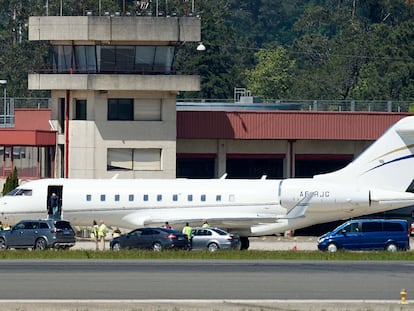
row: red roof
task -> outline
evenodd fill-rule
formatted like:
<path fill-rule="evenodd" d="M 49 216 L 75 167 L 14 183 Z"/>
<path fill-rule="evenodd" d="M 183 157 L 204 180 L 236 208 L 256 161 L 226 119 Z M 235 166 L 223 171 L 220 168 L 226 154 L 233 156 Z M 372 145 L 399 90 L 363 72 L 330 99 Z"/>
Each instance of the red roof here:
<path fill-rule="evenodd" d="M 0 145 L 29 146 L 52 146 L 56 145 L 56 131 L 52 130 L 49 123 L 51 113 L 50 109 L 15 109 L 15 124 L 14 128 L 5 128 L 0 130 Z"/>
<path fill-rule="evenodd" d="M 185 139 L 297 139 L 340 140 L 375 140 L 390 126 L 402 118 L 412 114 L 404 113 L 383 113 L 361 112 L 326 112 L 292 111 L 177 111 L 177 139 Z"/>

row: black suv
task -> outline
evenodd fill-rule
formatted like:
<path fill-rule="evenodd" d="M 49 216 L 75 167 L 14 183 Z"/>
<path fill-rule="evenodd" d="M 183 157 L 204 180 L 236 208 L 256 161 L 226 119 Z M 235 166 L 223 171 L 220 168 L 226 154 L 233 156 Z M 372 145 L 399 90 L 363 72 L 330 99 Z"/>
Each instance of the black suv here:
<path fill-rule="evenodd" d="M 65 249 L 74 246 L 76 241 L 75 232 L 69 222 L 61 220 L 45 219 L 47 220 L 23 220 L 16 224 L 9 230 L 0 230 L 0 250 L 11 248 L 31 248 L 40 250 L 50 248 L 58 248 Z"/>

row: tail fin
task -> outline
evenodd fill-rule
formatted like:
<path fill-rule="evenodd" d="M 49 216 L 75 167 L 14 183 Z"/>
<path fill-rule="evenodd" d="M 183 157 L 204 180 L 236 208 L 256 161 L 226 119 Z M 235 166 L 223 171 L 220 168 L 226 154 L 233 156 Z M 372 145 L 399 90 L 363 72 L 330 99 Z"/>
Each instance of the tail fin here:
<path fill-rule="evenodd" d="M 358 157 L 346 167 L 335 172 L 321 175 L 317 175 L 313 178 L 320 180 L 334 180 L 341 183 L 351 183 L 359 187 L 383 189 L 385 190 L 414 192 L 414 115 L 400 120 L 390 128 Z"/>

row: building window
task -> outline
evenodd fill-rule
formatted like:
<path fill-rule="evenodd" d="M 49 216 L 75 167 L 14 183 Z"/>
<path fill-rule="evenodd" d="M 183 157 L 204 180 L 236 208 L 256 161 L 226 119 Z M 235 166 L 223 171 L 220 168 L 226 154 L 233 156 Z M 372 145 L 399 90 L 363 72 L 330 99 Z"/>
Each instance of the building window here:
<path fill-rule="evenodd" d="M 69 73 L 72 69 L 73 71 L 73 64 L 72 66 L 73 58 L 72 60 L 73 51 L 72 46 L 68 45 L 69 46 L 54 46 L 53 49 L 53 71 L 59 73 Z"/>
<path fill-rule="evenodd" d="M 75 102 L 75 120 L 87 120 L 87 101 L 85 100 L 81 100 L 77 99 Z"/>
<path fill-rule="evenodd" d="M 201 196 L 201 201 L 204 202 L 206 201 L 206 195 L 204 194 L 202 195 Z"/>
<path fill-rule="evenodd" d="M 147 149 L 134 149 L 133 152 L 133 169 L 137 171 L 140 170 L 161 170 L 161 149 L 155 148 L 149 148 Z"/>
<path fill-rule="evenodd" d="M 133 99 L 108 99 L 108 120 L 111 121 L 116 120 L 129 121 L 133 120 L 134 112 L 134 110 Z"/>
<path fill-rule="evenodd" d="M 88 46 L 84 46 L 80 45 L 82 46 L 75 46 L 75 64 L 76 72 L 79 73 L 96 73 L 97 71 L 96 55 L 95 50 L 95 46 L 92 45 Z"/>
<path fill-rule="evenodd" d="M 161 149 L 155 148 L 135 149 L 121 148 L 119 149 L 111 148 L 107 150 L 107 170 L 129 170 L 140 171 L 157 170 L 161 170 Z"/>
<path fill-rule="evenodd" d="M 148 201 L 149 199 L 149 198 L 148 194 L 144 194 L 143 197 L 143 201 Z"/>
<path fill-rule="evenodd" d="M 134 120 L 141 121 L 161 121 L 161 118 L 162 104 L 160 99 L 135 99 L 134 104 Z"/>
<path fill-rule="evenodd" d="M 106 195 L 102 194 L 101 196 L 100 194 L 100 201 L 104 202 L 106 199 Z"/>
<path fill-rule="evenodd" d="M 172 196 L 173 200 L 174 201 L 178 201 L 178 195 L 177 194 L 173 194 L 173 198 Z"/>
<path fill-rule="evenodd" d="M 162 201 L 162 195 L 160 194 L 157 195 L 157 200 L 158 202 Z"/>
<path fill-rule="evenodd" d="M 128 149 L 126 148 L 124 149 L 108 149 L 107 154 L 107 170 L 132 170 L 132 149 Z"/>
<path fill-rule="evenodd" d="M 191 195 L 188 195 L 188 201 L 191 201 L 189 202 L 193 201 L 193 195 L 189 194 Z"/>
<path fill-rule="evenodd" d="M 120 196 L 121 195 L 117 194 L 114 196 L 114 200 L 118 202 L 119 200 L 120 202 Z"/>
<path fill-rule="evenodd" d="M 173 64 L 175 47 L 173 46 L 133 46 L 83 45 L 57 45 L 52 47 L 52 60 L 54 73 L 117 73 L 134 74 L 138 73 L 145 74 L 171 74 L 172 62 Z"/>
<path fill-rule="evenodd" d="M 222 198 L 221 195 L 216 195 L 216 201 L 219 202 L 223 199 Z"/>
<path fill-rule="evenodd" d="M 132 202 L 133 200 L 134 202 L 134 195 L 132 194 L 130 194 L 128 198 L 128 200 Z"/>
<path fill-rule="evenodd" d="M 87 194 L 86 197 L 86 201 L 88 201 L 88 202 L 92 200 L 92 196 L 89 194 Z"/>

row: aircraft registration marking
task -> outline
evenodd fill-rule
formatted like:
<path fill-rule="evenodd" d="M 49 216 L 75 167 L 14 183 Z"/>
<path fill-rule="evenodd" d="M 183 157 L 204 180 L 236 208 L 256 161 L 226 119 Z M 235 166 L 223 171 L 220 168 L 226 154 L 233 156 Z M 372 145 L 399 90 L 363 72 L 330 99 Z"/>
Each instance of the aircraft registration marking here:
<path fill-rule="evenodd" d="M 330 197 L 330 191 L 325 190 L 321 191 L 305 191 L 301 190 L 299 196 L 302 197 L 306 197 L 311 196 L 319 198 L 326 198 Z"/>

